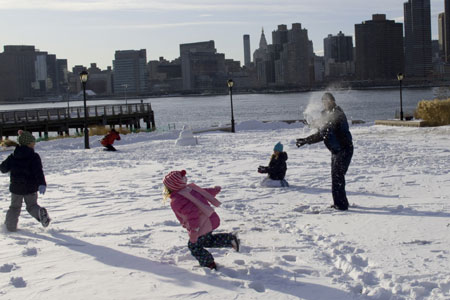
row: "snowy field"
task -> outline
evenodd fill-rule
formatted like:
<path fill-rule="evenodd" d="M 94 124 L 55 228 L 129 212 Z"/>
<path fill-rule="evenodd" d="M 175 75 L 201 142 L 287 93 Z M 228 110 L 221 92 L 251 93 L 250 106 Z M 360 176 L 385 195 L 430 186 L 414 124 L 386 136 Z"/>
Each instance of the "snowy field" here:
<path fill-rule="evenodd" d="M 355 145 L 355 153 L 347 175 L 347 191 L 351 208 L 346 213 L 327 208 L 331 203 L 330 153 L 322 143 L 297 149 L 294 138 L 307 136 L 311 130 L 300 124 L 287 125 L 279 123 L 263 124 L 255 121 L 238 124 L 237 133 L 211 132 L 196 135 L 200 145 L 183 147 L 174 146 L 179 132 L 142 133 L 123 136 L 121 141 L 115 143 L 118 153 L 104 152 L 97 141 L 102 137 L 91 137 L 91 150 L 83 150 L 83 138 L 66 139 L 38 143 L 35 150 L 41 155 L 48 184 L 47 193 L 39 198 L 40 204 L 46 207 L 53 221 L 46 230 L 23 209 L 17 233 L 8 233 L 2 224 L 0 235 L 0 299 L 246 299 L 334 299 L 450 299 L 450 126 L 435 128 L 404 128 L 367 125 L 355 125 L 351 127 Z M 224 204 L 216 210 L 222 219 L 218 232 L 237 231 L 242 242 L 241 253 L 228 249 L 211 249 L 220 270 L 213 271 L 199 267 L 187 249 L 188 235 L 178 223 L 168 203 L 162 201 L 162 179 L 168 171 L 186 169 L 188 178 L 202 187 L 221 185 L 222 191 L 217 198 Z M 279 141 L 283 143 L 289 156 L 287 178 L 290 188 L 260 188 L 259 181 L 264 177 L 256 171 L 258 165 L 267 165 L 274 145 Z M 9 175 L 0 176 L 2 222 L 9 204 Z M 0 152 L 2 161 L 10 153 Z"/>

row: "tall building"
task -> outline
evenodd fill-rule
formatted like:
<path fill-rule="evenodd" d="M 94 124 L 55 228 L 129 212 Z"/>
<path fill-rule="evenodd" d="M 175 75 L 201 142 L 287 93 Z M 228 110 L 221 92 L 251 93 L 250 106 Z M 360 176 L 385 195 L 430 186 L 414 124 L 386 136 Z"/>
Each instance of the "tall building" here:
<path fill-rule="evenodd" d="M 251 63 L 250 46 L 250 36 L 247 34 L 246 33 L 243 37 L 244 55 L 244 65 L 247 67 L 249 67 Z"/>
<path fill-rule="evenodd" d="M 259 44 L 259 48 L 254 51 L 253 56 L 253 60 L 255 63 L 259 60 L 262 60 L 266 58 L 268 51 L 268 46 L 266 38 L 264 33 L 264 29 L 262 29 L 262 31 Z"/>
<path fill-rule="evenodd" d="M 259 48 L 254 51 L 253 56 L 253 61 L 255 66 L 256 72 L 256 79 L 257 85 L 262 86 L 266 86 L 275 82 L 274 63 L 273 54 L 272 56 L 273 51 L 268 49 L 269 47 L 265 35 L 263 28 L 260 37 Z M 273 49 L 273 45 L 269 48 Z"/>
<path fill-rule="evenodd" d="M 4 52 L 0 54 L 0 101 L 15 101 L 34 96 L 35 92 L 34 85 L 36 81 L 36 72 L 35 70 L 36 54 L 34 46 L 15 46 L 9 45 L 4 47 Z"/>
<path fill-rule="evenodd" d="M 204 90 L 222 88 L 226 87 L 227 74 L 225 68 L 225 55 L 217 52 L 215 47 L 215 43 L 212 41 L 184 44 L 180 44 L 181 72 L 182 70 L 183 88 L 185 90 Z"/>
<path fill-rule="evenodd" d="M 350 75 L 354 73 L 353 45 L 353 40 L 351 36 L 345 36 L 341 31 L 336 35 L 334 36 L 330 34 L 324 40 L 324 52 L 325 72 L 325 76 L 330 77 L 341 77 Z"/>
<path fill-rule="evenodd" d="M 52 92 L 50 93 L 56 94 L 58 90 L 57 73 L 57 60 L 56 55 L 52 54 L 47 54 L 46 60 L 47 66 L 47 92 Z"/>
<path fill-rule="evenodd" d="M 68 93 L 71 94 L 78 94 L 81 90 L 82 92 L 82 84 L 80 78 L 80 73 L 83 71 L 87 71 L 86 67 L 82 65 L 76 65 L 72 67 L 72 72 L 68 72 L 68 89 L 69 89 Z M 89 82 L 89 78 L 86 87 L 88 89 Z"/>
<path fill-rule="evenodd" d="M 444 21 L 445 27 L 444 34 L 445 40 L 444 38 L 445 46 L 445 61 L 446 63 L 450 63 L 450 0 L 445 0 L 444 4 L 445 8 L 444 14 L 445 18 L 445 23 Z"/>
<path fill-rule="evenodd" d="M 88 82 L 87 83 L 86 88 L 92 91 L 98 95 L 109 95 L 113 94 L 112 87 L 113 78 L 113 74 L 112 70 L 110 66 L 107 67 L 107 70 L 102 71 L 100 68 L 98 68 L 96 63 L 91 63 L 90 68 L 86 69 L 89 74 Z"/>
<path fill-rule="evenodd" d="M 56 62 L 56 69 L 57 87 L 58 91 L 60 94 L 64 94 L 68 92 L 68 64 L 67 59 L 57 59 Z"/>
<path fill-rule="evenodd" d="M 314 55 L 314 81 L 317 83 L 322 82 L 324 79 L 325 68 L 324 57 L 322 56 L 318 56 Z"/>
<path fill-rule="evenodd" d="M 113 62 L 113 69 L 114 75 L 113 82 L 114 93 L 118 95 L 138 95 L 146 93 L 148 91 L 147 86 L 148 81 L 146 52 L 145 48 L 140 50 L 131 50 L 115 51 L 115 59 Z"/>
<path fill-rule="evenodd" d="M 159 60 L 149 61 L 147 66 L 149 74 L 149 87 L 152 92 L 174 92 L 183 90 L 182 85 L 182 79 L 181 60 L 178 58 L 171 62 L 167 60 L 163 57 L 159 57 Z"/>
<path fill-rule="evenodd" d="M 293 23 L 291 29 L 287 31 L 287 42 L 282 44 L 282 48 L 278 61 L 275 54 L 275 71 L 276 81 L 278 85 L 289 86 L 309 86 L 315 78 L 313 78 L 314 66 L 314 61 L 312 55 L 312 44 L 308 37 L 308 33 L 307 29 L 303 29 L 300 23 Z"/>
<path fill-rule="evenodd" d="M 334 35 L 329 34 L 327 38 L 324 39 L 324 58 L 327 60 L 332 59 L 336 62 L 342 62 L 353 61 L 353 43 L 352 36 L 346 36 L 340 31 L 337 35 L 333 36 Z"/>
<path fill-rule="evenodd" d="M 355 26 L 355 68 L 357 78 L 361 80 L 377 80 L 375 79 L 388 80 L 395 79 L 397 74 L 404 71 L 403 36 L 403 27 L 401 23 L 396 23 L 392 20 L 387 20 L 385 14 L 374 14 L 371 19 Z"/>
<path fill-rule="evenodd" d="M 35 67 L 35 71 L 36 75 L 35 76 L 36 80 L 33 84 L 34 89 L 36 90 L 36 94 L 40 96 L 45 95 L 46 91 L 51 87 L 51 82 L 46 80 L 49 78 L 48 75 L 47 59 L 48 53 L 46 52 L 36 51 Z"/>
<path fill-rule="evenodd" d="M 445 13 L 440 13 L 438 16 L 438 37 L 439 47 L 440 57 L 445 59 L 445 55 L 446 51 L 445 49 L 446 45 L 445 40 Z"/>
<path fill-rule="evenodd" d="M 272 40 L 274 55 L 274 57 L 276 60 L 280 58 L 280 54 L 283 50 L 283 45 L 289 42 L 288 37 L 289 32 L 286 25 L 282 24 L 277 26 L 277 30 L 272 31 Z"/>
<path fill-rule="evenodd" d="M 410 0 L 404 4 L 404 9 L 405 45 L 405 74 L 409 77 L 426 77 L 432 74 L 432 53 L 431 30 L 431 23 L 430 0 Z"/>

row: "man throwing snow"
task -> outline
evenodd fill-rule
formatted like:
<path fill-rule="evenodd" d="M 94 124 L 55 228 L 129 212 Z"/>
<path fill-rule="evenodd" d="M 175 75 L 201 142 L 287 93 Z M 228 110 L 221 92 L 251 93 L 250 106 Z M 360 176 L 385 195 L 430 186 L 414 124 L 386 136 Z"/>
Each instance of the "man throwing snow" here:
<path fill-rule="evenodd" d="M 322 98 L 324 109 L 322 112 L 323 122 L 318 132 L 305 138 L 298 138 L 296 144 L 298 148 L 306 144 L 312 144 L 323 141 L 332 154 L 331 166 L 332 182 L 332 193 L 334 204 L 332 208 L 343 210 L 348 210 L 349 203 L 346 196 L 345 185 L 345 175 L 350 164 L 353 153 L 353 147 L 352 138 L 346 116 L 342 109 L 336 105 L 334 96 L 330 93 L 325 93 Z"/>

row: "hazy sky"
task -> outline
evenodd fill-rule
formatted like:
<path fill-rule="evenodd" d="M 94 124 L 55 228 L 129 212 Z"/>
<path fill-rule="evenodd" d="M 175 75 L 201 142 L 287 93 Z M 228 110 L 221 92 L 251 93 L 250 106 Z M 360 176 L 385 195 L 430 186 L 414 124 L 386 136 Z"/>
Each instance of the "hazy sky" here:
<path fill-rule="evenodd" d="M 220 1 L 216 0 L 83 0 L 79 1 L 65 0 L 0 0 L 0 46 L 3 53 L 3 45 L 35 45 L 37 49 L 54 54 L 59 58 L 67 58 L 70 70 L 73 65 L 96 63 L 102 68 L 112 65 L 115 50 L 147 49 L 147 60 L 154 60 L 162 56 L 170 60 L 179 56 L 179 44 L 214 40 L 218 53 L 225 53 L 226 58 L 231 58 L 243 62 L 243 34 L 250 34 L 252 53 L 258 46 L 262 28 L 264 28 L 268 43 L 272 42 L 271 33 L 280 24 L 286 24 L 290 30 L 292 23 L 301 23 L 303 28 L 308 29 L 309 38 L 313 41 L 315 53 L 323 55 L 323 39 L 329 34 L 336 34 L 340 31 L 347 35 L 354 36 L 354 25 L 371 19 L 372 14 L 379 13 L 386 14 L 388 19 L 403 23 L 403 0 L 237 0 Z M 437 39 L 437 15 L 444 10 L 444 0 L 431 0 L 432 28 L 433 39 Z"/>

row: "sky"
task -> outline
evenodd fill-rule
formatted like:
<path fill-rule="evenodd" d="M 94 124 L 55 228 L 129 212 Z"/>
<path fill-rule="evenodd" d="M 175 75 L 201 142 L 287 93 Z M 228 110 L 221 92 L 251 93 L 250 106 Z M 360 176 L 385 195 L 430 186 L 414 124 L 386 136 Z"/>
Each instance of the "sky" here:
<path fill-rule="evenodd" d="M 403 0 L 380 0 L 374 1 L 352 0 L 281 0 L 230 0 L 226 1 L 210 0 L 192 0 L 188 1 L 164 0 L 84 0 L 80 1 L 64 0 L 0 0 L 0 46 L 2 50 L 4 45 L 35 45 L 37 49 L 54 54 L 59 58 L 67 58 L 69 69 L 76 65 L 89 65 L 94 62 L 102 69 L 112 65 L 115 50 L 147 49 L 147 60 L 156 60 L 162 56 L 171 61 L 179 56 L 179 44 L 214 40 L 218 53 L 225 53 L 226 58 L 243 61 L 243 34 L 250 34 L 251 53 L 258 47 L 262 29 L 264 29 L 268 43 L 272 43 L 271 33 L 280 24 L 286 24 L 290 30 L 292 23 L 299 23 L 308 30 L 308 34 L 313 43 L 316 54 L 323 55 L 323 39 L 329 34 L 336 34 L 340 31 L 347 35 L 354 36 L 354 25 L 370 19 L 372 15 L 377 13 L 386 14 L 387 18 L 399 22 L 403 22 Z M 444 0 L 431 0 L 432 39 L 438 39 L 437 22 L 437 15 L 444 11 Z"/>

